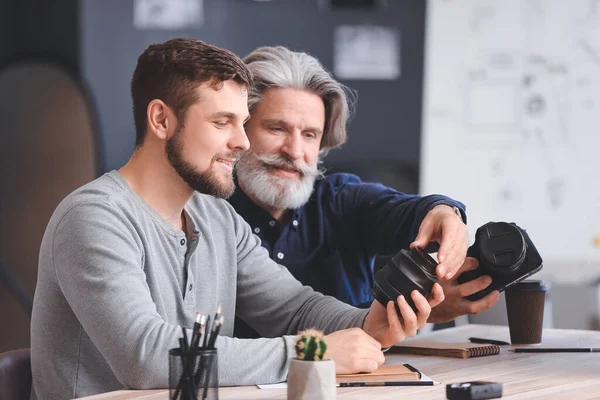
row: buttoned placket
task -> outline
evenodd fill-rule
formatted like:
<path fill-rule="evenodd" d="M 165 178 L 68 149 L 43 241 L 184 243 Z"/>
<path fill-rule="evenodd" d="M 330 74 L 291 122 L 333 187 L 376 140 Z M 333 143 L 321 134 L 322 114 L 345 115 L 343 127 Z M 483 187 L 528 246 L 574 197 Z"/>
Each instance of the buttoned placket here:
<path fill-rule="evenodd" d="M 281 233 L 278 232 L 277 237 L 278 237 L 273 243 L 271 251 L 271 258 L 278 262 L 282 263 L 285 261 L 287 249 L 282 249 L 280 245 L 280 240 L 281 236 L 286 235 L 286 231 L 291 228 L 294 232 L 298 232 L 299 222 L 299 215 L 297 211 L 294 213 L 293 220 L 289 224 L 282 229 Z M 268 223 L 273 229 L 278 230 L 277 221 L 272 220 Z"/>
<path fill-rule="evenodd" d="M 282 243 L 280 240 L 281 236 L 285 235 L 287 229 L 292 229 L 296 230 L 298 223 L 297 219 L 294 219 L 291 223 L 291 228 L 289 225 L 284 227 L 280 234 L 278 231 L 278 239 L 274 241 L 272 252 L 273 256 L 272 257 L 275 261 L 283 263 L 285 259 L 286 255 L 285 251 L 288 251 L 281 248 L 280 243 Z M 272 221 L 269 223 L 274 229 L 278 229 L 276 226 L 276 221 Z M 273 224 L 270 223 L 273 222 Z"/>
<path fill-rule="evenodd" d="M 185 281 L 184 296 L 184 303 L 186 308 L 192 312 L 195 312 L 195 304 L 196 298 L 193 294 L 196 288 L 196 279 L 193 268 L 191 268 L 190 264 L 198 244 L 200 236 L 199 232 L 195 231 L 190 237 L 189 239 L 181 239 L 180 242 L 185 249 L 184 259 L 184 263 L 183 267 L 187 277 Z"/>

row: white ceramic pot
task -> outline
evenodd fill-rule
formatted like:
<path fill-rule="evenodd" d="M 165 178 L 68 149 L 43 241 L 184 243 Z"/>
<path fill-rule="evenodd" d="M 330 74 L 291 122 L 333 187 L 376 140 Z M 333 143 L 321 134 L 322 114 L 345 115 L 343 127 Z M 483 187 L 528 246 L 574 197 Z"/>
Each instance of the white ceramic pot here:
<path fill-rule="evenodd" d="M 300 360 L 295 358 L 290 360 L 287 387 L 287 396 L 288 400 L 334 400 L 336 397 L 336 382 L 335 365 L 333 360 L 309 361 Z"/>

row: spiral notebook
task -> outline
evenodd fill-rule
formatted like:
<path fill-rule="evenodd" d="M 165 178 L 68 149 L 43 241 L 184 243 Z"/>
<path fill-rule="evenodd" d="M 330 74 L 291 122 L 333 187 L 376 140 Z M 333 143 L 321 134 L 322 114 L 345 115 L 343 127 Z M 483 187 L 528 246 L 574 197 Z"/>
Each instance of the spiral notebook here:
<path fill-rule="evenodd" d="M 409 354 L 426 355 L 450 357 L 460 358 L 467 359 L 465 358 L 495 355 L 500 354 L 500 346 L 489 344 L 461 343 L 439 342 L 431 340 L 411 340 L 405 343 L 400 343 L 394 346 L 390 351 L 396 354 Z"/>

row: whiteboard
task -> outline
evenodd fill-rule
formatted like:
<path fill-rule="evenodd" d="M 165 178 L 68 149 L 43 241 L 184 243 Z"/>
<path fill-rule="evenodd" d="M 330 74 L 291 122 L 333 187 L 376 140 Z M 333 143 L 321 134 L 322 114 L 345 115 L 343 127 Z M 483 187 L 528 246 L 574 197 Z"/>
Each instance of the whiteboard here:
<path fill-rule="evenodd" d="M 579 280 L 600 276 L 600 56 L 600 0 L 428 0 L 427 15 L 420 185 L 422 194 L 439 193 L 448 195 L 466 204 L 471 240 L 477 227 L 489 221 L 511 221 L 526 229 L 543 257 L 545 273 L 559 274 L 562 280 Z"/>

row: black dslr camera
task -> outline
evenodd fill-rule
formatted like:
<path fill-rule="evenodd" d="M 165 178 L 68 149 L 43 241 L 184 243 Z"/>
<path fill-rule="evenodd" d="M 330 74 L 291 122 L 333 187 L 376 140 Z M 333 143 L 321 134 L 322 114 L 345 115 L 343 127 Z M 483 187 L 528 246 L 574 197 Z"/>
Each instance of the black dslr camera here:
<path fill-rule="evenodd" d="M 477 229 L 475 243 L 467 250 L 467 256 L 475 258 L 479 261 L 479 266 L 476 270 L 463 272 L 458 278 L 458 282 L 463 283 L 484 275 L 489 275 L 492 279 L 492 283 L 485 289 L 466 298 L 473 301 L 483 297 L 492 291 L 497 290 L 502 291 L 506 288 L 539 271 L 542 267 L 542 260 L 533 243 L 525 231 L 513 223 L 499 222 L 490 222 Z M 386 263 L 375 275 L 372 291 L 373 296 L 385 307 L 389 301 L 393 301 L 400 316 L 396 300 L 401 293 L 416 313 L 417 309 L 410 296 L 411 291 L 417 290 L 426 297 L 430 295 L 434 283 L 439 282 L 435 272 L 438 263 L 428 254 L 417 248 L 402 250 Z"/>
<path fill-rule="evenodd" d="M 477 229 L 474 244 L 467 250 L 467 256 L 479 260 L 479 267 L 474 270 L 465 272 L 458 277 L 458 283 L 467 282 L 483 275 L 489 275 L 492 279 L 492 283 L 485 289 L 471 295 L 466 298 L 475 301 L 495 290 L 502 291 L 508 287 L 522 280 L 539 271 L 542 267 L 542 259 L 526 231 L 522 229 L 513 223 L 499 222 L 490 222 Z"/>

